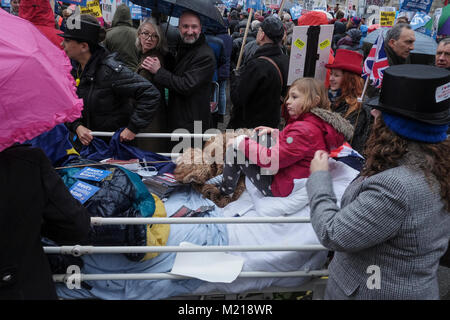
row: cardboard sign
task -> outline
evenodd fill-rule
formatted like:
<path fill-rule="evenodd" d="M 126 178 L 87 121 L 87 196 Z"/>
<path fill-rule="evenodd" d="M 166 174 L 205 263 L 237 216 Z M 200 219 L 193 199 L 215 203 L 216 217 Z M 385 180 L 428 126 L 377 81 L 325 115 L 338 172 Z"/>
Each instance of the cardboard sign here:
<path fill-rule="evenodd" d="M 293 30 L 293 45 L 291 49 L 288 78 L 288 85 L 291 85 L 296 79 L 304 77 L 308 38 L 307 33 L 309 26 L 296 26 Z M 332 25 L 320 25 L 320 32 L 316 51 L 318 59 L 316 61 L 314 78 L 321 81 L 325 81 L 327 69 L 324 67 L 328 62 L 334 26 Z"/>
<path fill-rule="evenodd" d="M 77 181 L 69 190 L 73 197 L 83 204 L 95 194 L 100 188 L 91 185 L 80 181 Z"/>
<path fill-rule="evenodd" d="M 91 0 L 93 1 L 88 1 L 84 7 L 81 7 L 81 14 L 89 14 L 95 16 L 97 19 L 102 18 L 102 12 L 100 6 L 99 0 Z"/>
<path fill-rule="evenodd" d="M 80 171 L 75 175 L 73 177 L 78 179 L 82 179 L 96 181 L 101 181 L 112 173 L 111 171 L 98 169 L 93 168 L 89 167 L 86 167 Z"/>
<path fill-rule="evenodd" d="M 380 11 L 380 25 L 383 27 L 391 27 L 394 25 L 396 14 L 396 12 L 392 12 Z"/>

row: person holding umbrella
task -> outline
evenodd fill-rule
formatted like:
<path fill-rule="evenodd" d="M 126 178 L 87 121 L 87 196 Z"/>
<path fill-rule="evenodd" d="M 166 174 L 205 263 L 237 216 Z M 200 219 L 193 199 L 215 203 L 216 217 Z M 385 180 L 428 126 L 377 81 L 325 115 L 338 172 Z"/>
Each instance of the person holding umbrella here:
<path fill-rule="evenodd" d="M 46 237 L 61 245 L 88 244 L 90 228 L 90 214 L 70 193 L 42 150 L 20 144 L 51 129 L 58 124 L 76 119 L 81 113 L 82 103 L 76 96 L 69 70 L 70 62 L 61 49 L 52 44 L 37 28 L 27 21 L 0 10 L 0 40 L 2 44 L 0 85 L 0 194 L 0 300 L 40 300 L 57 299 L 56 292 L 48 259 L 42 247 L 41 237 Z M 16 89 L 23 87 L 28 89 L 19 93 Z M 19 40 L 22 46 L 16 45 Z"/>
<path fill-rule="evenodd" d="M 125 127 L 120 136 L 120 142 L 128 142 L 133 140 L 138 132 L 146 127 L 152 120 L 153 114 L 160 104 L 160 94 L 157 88 L 147 80 L 129 69 L 115 58 L 115 54 L 111 54 L 98 43 L 104 39 L 105 33 L 94 16 L 82 14 L 79 19 L 80 28 L 67 29 L 62 35 L 64 50 L 69 57 L 75 61 L 72 73 L 76 81 L 78 96 L 84 100 L 84 107 L 81 118 L 67 124 L 69 130 L 75 133 L 82 145 L 86 146 L 90 144 L 93 138 L 90 130 L 111 132 Z"/>
<path fill-rule="evenodd" d="M 450 95 L 447 89 L 450 78 L 450 72 L 444 69 L 426 65 L 396 65 L 385 70 L 380 96 L 368 101 L 375 119 L 373 130 L 366 145 L 368 151 L 365 165 L 359 177 L 350 184 L 342 197 L 340 207 L 336 202 L 328 169 L 328 155 L 323 149 L 316 152 L 310 167 L 311 174 L 306 184 L 310 205 L 311 223 L 321 243 L 335 252 L 329 268 L 329 277 L 325 295 L 325 299 L 439 299 L 437 272 L 439 260 L 448 247 L 450 235 L 450 182 L 448 178 L 450 146 L 447 131 L 450 121 Z"/>

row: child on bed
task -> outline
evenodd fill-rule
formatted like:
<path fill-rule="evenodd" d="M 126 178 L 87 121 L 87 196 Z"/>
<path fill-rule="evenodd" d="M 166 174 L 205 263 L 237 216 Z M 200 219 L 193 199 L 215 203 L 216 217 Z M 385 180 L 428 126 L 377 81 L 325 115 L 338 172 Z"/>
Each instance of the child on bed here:
<path fill-rule="evenodd" d="M 338 114 L 330 111 L 330 104 L 327 91 L 322 83 L 312 78 L 301 78 L 293 82 L 282 107 L 282 114 L 286 121 L 286 126 L 281 132 L 277 129 L 266 127 L 257 127 L 251 139 L 243 135 L 237 137 L 228 142 L 222 182 L 219 188 L 220 192 L 225 195 L 232 194 L 242 172 L 245 174 L 264 196 L 286 197 L 292 192 L 294 185 L 294 179 L 308 178 L 310 164 L 316 150 L 324 150 L 328 152 L 342 145 L 345 140 L 350 140 L 353 132 L 353 128 L 350 123 Z"/>

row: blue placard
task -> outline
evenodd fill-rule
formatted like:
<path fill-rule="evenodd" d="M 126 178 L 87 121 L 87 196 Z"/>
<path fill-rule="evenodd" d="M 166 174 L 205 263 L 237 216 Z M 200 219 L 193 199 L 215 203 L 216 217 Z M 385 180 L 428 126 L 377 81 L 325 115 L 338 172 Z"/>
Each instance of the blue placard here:
<path fill-rule="evenodd" d="M 302 6 L 297 4 L 298 5 L 295 5 L 289 9 L 291 16 L 292 20 L 294 20 L 298 19 L 301 15 L 303 8 Z"/>
<path fill-rule="evenodd" d="M 411 11 L 429 13 L 433 0 L 404 0 L 400 7 L 400 11 Z"/>
<path fill-rule="evenodd" d="M 1 0 L 1 6 L 4 7 L 10 7 L 10 0 Z"/>
<path fill-rule="evenodd" d="M 81 204 L 83 204 L 97 192 L 100 188 L 91 185 L 81 181 L 77 181 L 69 190 L 73 197 L 78 200 Z"/>
<path fill-rule="evenodd" d="M 246 0 L 246 8 L 253 8 L 255 10 L 261 10 L 263 9 L 262 2 L 261 0 Z"/>
<path fill-rule="evenodd" d="M 112 173 L 111 171 L 98 169 L 93 168 L 89 167 L 86 167 L 73 176 L 75 178 L 88 180 L 97 181 L 101 181 Z"/>

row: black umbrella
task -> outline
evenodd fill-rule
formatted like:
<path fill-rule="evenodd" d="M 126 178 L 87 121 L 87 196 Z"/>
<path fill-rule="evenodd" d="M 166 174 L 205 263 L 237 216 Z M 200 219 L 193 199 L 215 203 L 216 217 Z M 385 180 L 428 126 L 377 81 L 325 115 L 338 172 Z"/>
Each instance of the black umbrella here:
<path fill-rule="evenodd" d="M 437 44 L 435 40 L 429 36 L 419 32 L 415 31 L 415 36 L 416 40 L 414 44 L 415 49 L 410 52 L 413 54 L 436 55 Z M 376 40 L 380 32 L 383 32 L 385 38 L 388 28 L 380 28 L 371 32 L 367 37 L 362 40 L 365 42 L 373 44 Z"/>
<path fill-rule="evenodd" d="M 200 18 L 203 27 L 214 30 L 214 29 L 219 30 L 226 28 L 221 14 L 217 7 L 214 5 L 212 0 L 130 0 L 134 3 L 142 7 L 149 8 L 153 11 L 161 13 L 168 16 L 176 17 L 180 17 L 186 10 L 190 10 L 198 14 Z"/>

